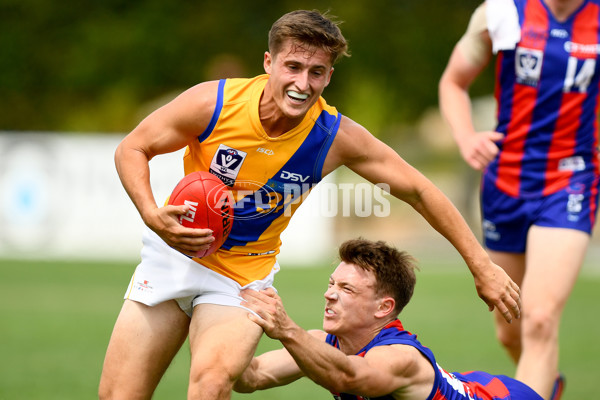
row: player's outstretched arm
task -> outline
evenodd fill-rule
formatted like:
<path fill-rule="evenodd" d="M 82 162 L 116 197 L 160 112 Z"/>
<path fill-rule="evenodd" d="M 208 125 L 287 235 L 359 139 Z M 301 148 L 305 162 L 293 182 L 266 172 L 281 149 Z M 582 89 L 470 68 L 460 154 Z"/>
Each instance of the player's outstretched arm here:
<path fill-rule="evenodd" d="M 169 103 L 158 109 L 145 118 L 137 127 L 122 140 L 115 152 L 115 164 L 123 186 L 140 214 L 145 224 L 159 235 L 171 246 L 185 253 L 195 253 L 202 250 L 213 240 L 210 231 L 182 227 L 177 221 L 178 216 L 187 212 L 187 206 L 174 206 L 158 207 L 153 195 L 150 183 L 149 161 L 155 156 L 176 151 L 184 147 L 202 133 L 210 121 L 216 102 L 217 82 L 208 82 L 198 85 L 184 92 Z"/>
<path fill-rule="evenodd" d="M 419 390 L 426 396 L 430 392 L 433 379 L 433 367 L 417 350 L 409 346 L 401 345 L 380 346 L 371 350 L 363 357 L 345 354 L 338 349 L 325 342 L 326 333 L 321 331 L 307 331 L 298 326 L 287 314 L 279 297 L 272 288 L 259 292 L 247 289 L 242 291 L 241 295 L 246 301 L 243 305 L 255 311 L 260 317 L 249 313 L 249 318 L 263 328 L 267 336 L 280 341 L 285 347 L 287 355 L 292 357 L 303 373 L 316 383 L 331 391 L 341 393 L 350 393 L 370 397 L 378 397 L 400 390 L 408 390 L 408 386 L 417 386 L 410 390 Z"/>
<path fill-rule="evenodd" d="M 345 116 L 324 167 L 325 174 L 342 163 L 361 176 L 373 183 L 387 185 L 392 195 L 408 203 L 427 220 L 429 224 L 446 238 L 454 246 L 464 259 L 474 278 L 478 294 L 492 311 L 496 306 L 509 323 L 513 317 L 520 318 L 520 290 L 503 269 L 493 263 L 470 229 L 462 216 L 449 199 L 428 179 L 399 156 L 395 151 L 372 135 L 364 128 Z"/>
<path fill-rule="evenodd" d="M 233 389 L 237 392 L 242 393 L 251 393 L 257 390 L 262 390 L 289 384 L 304 376 L 304 374 L 286 349 L 282 348 L 264 353 L 259 356 L 253 358 L 251 362 L 242 375 L 236 382 Z"/>

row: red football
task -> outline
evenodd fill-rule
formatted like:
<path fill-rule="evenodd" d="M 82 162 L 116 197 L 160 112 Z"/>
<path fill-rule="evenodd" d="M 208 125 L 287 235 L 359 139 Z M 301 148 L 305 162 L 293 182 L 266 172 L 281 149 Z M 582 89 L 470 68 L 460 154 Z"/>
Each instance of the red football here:
<path fill-rule="evenodd" d="M 208 172 L 198 171 L 186 175 L 176 186 L 170 196 L 168 205 L 189 205 L 189 211 L 185 214 L 180 216 L 180 223 L 184 226 L 192 228 L 211 229 L 215 240 L 208 250 L 197 253 L 196 257 L 203 257 L 211 254 L 221 247 L 231 230 L 233 219 L 232 199 L 229 190 L 218 177 Z"/>

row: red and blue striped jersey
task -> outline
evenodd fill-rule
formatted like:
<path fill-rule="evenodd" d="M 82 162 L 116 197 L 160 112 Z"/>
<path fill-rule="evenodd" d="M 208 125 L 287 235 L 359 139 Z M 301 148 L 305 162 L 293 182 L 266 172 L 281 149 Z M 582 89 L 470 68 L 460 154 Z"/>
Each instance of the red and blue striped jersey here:
<path fill-rule="evenodd" d="M 461 374 L 457 373 L 448 373 L 438 365 L 432 351 L 417 340 L 417 336 L 405 330 L 400 321 L 396 319 L 384 327 L 375 338 L 359 351 L 356 355 L 363 357 L 372 347 L 397 344 L 408 345 L 416 348 L 431 363 L 435 373 L 433 388 L 426 400 L 543 400 L 539 395 L 526 385 L 512 378 L 502 375 L 492 375 L 485 372 L 475 371 Z M 367 398 L 352 394 L 331 392 L 336 400 L 367 400 Z M 326 342 L 339 349 L 337 336 L 329 334 L 326 338 Z M 393 394 L 369 399 L 372 400 L 394 400 Z"/>
<path fill-rule="evenodd" d="M 500 51 L 496 60 L 496 84 L 495 95 L 498 106 L 498 124 L 496 130 L 505 134 L 505 138 L 499 143 L 500 150 L 499 155 L 486 169 L 487 179 L 494 181 L 499 189 L 512 196 L 527 198 L 548 195 L 568 186 L 573 174 L 588 173 L 598 174 L 598 101 L 599 97 L 600 7 L 598 0 L 585 0 L 579 9 L 564 21 L 557 21 L 542 0 L 514 0 L 518 15 L 521 37 L 515 48 Z"/>

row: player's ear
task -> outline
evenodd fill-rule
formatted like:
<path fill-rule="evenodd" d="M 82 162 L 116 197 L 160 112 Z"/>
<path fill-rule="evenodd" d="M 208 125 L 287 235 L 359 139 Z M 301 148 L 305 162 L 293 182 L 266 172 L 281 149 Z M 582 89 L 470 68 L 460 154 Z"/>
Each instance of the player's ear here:
<path fill-rule="evenodd" d="M 263 63 L 264 69 L 267 74 L 271 74 L 272 57 L 270 53 L 268 51 L 264 53 L 264 61 Z"/>
<path fill-rule="evenodd" d="M 379 318 L 384 318 L 388 316 L 392 313 L 394 312 L 395 306 L 395 300 L 391 297 L 384 297 L 379 300 L 379 303 L 375 316 Z"/>

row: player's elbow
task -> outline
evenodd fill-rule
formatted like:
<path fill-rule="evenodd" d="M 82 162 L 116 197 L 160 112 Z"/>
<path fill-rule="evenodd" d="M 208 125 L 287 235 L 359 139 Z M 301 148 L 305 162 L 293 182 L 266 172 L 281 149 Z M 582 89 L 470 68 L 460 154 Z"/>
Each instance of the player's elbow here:
<path fill-rule="evenodd" d="M 127 137 L 122 141 L 120 142 L 115 151 L 114 156 L 114 162 L 116 166 L 118 171 L 120 170 L 122 165 L 128 162 L 128 157 L 130 157 L 131 146 L 129 145 Z"/>
<path fill-rule="evenodd" d="M 345 393 L 352 394 L 366 398 L 372 398 L 384 396 L 387 392 L 382 391 L 381 388 L 373 387 L 372 383 L 354 377 L 354 378 L 348 376 L 334 380 L 329 385 L 320 385 L 330 391 L 336 393 Z"/>
<path fill-rule="evenodd" d="M 233 390 L 238 393 L 252 393 L 257 390 L 256 386 L 250 384 L 250 382 L 241 379 L 237 381 L 236 382 L 233 387 Z"/>
<path fill-rule="evenodd" d="M 117 167 L 119 167 L 120 163 L 121 158 L 122 160 L 123 154 L 123 143 L 121 142 L 117 147 L 114 154 L 114 162 Z"/>
<path fill-rule="evenodd" d="M 256 367 L 254 363 L 251 363 L 241 376 L 238 379 L 234 384 L 233 389 L 235 392 L 242 393 L 252 393 L 258 389 Z"/>
<path fill-rule="evenodd" d="M 438 92 L 439 98 L 442 98 L 447 88 L 451 83 L 449 75 L 447 68 L 442 74 L 438 82 Z"/>
<path fill-rule="evenodd" d="M 438 82 L 438 94 L 442 95 L 450 88 L 456 88 L 457 84 L 449 66 L 446 66 Z"/>
<path fill-rule="evenodd" d="M 136 162 L 140 160 L 148 162 L 158 153 L 154 152 L 151 152 L 149 147 L 143 142 L 143 138 L 140 138 L 139 135 L 135 135 L 132 133 L 128 135 L 120 142 L 115 150 L 114 157 L 114 161 L 118 169 L 121 164 Z"/>

